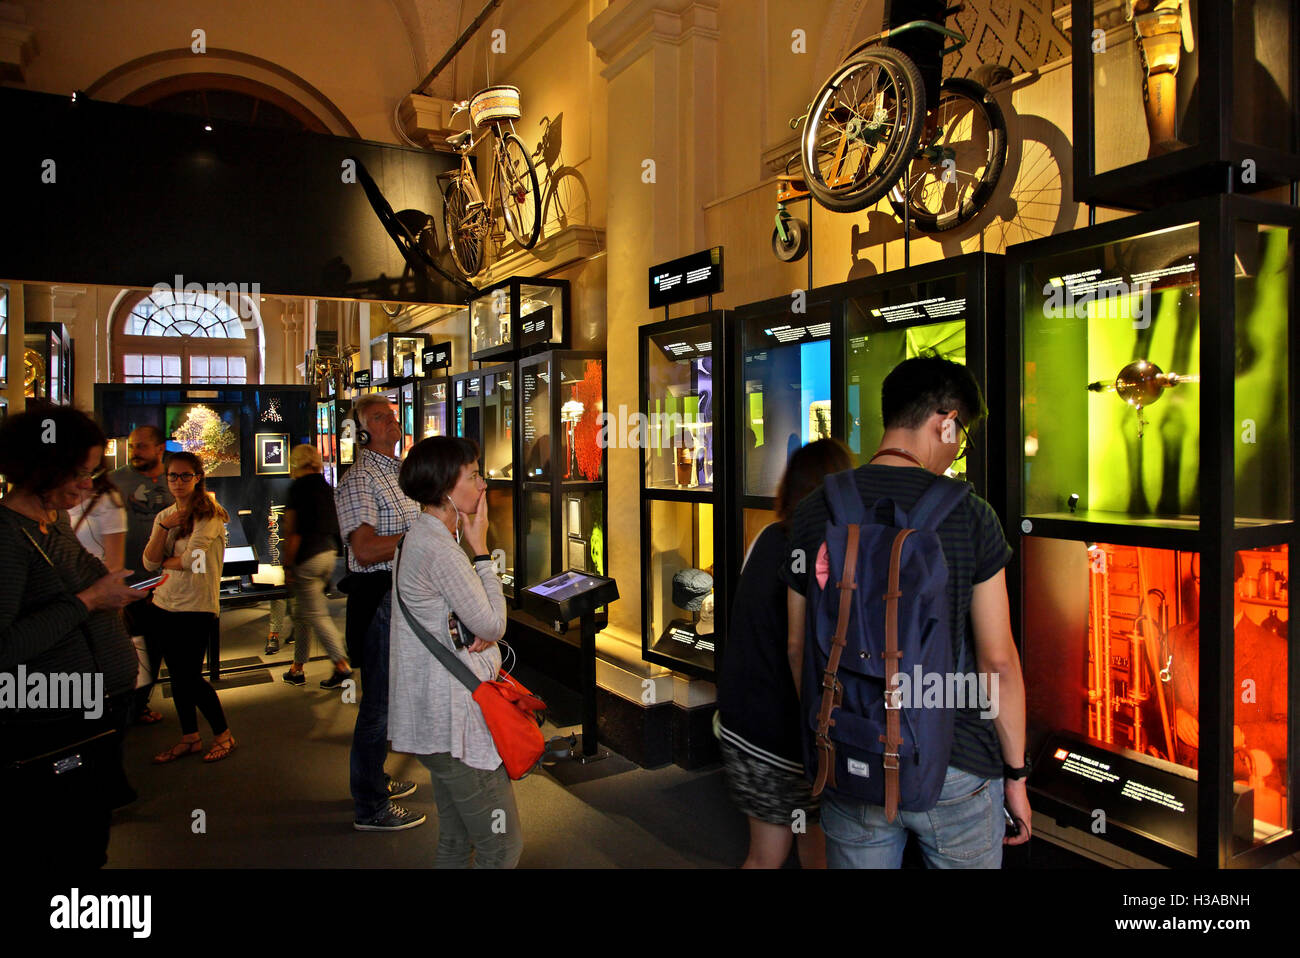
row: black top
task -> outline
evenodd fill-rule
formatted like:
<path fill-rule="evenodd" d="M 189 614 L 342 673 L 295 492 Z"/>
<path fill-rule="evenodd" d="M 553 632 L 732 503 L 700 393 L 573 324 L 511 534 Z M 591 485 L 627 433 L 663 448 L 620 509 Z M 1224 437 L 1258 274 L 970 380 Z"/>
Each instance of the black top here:
<path fill-rule="evenodd" d="M 786 652 L 787 635 L 786 592 L 778 572 L 788 555 L 788 541 L 781 523 L 772 523 L 756 538 L 740 576 L 729 623 L 718 688 L 719 709 L 724 738 L 731 744 L 774 765 L 802 774 L 802 730 L 799 703 Z"/>
<path fill-rule="evenodd" d="M 103 674 L 102 693 L 110 699 L 132 692 L 138 668 L 137 655 L 123 623 L 121 610 L 89 610 L 75 595 L 108 573 L 102 562 L 84 550 L 72 531 L 66 512 L 43 533 L 39 523 L 0 504 L 0 641 L 0 673 L 11 673 L 5 682 L 15 688 L 18 665 L 24 666 L 29 691 L 34 673 Z M 0 723 L 63 719 L 84 713 L 84 709 L 16 708 L 0 708 Z M 47 690 L 55 686 L 46 678 Z"/>
<path fill-rule="evenodd" d="M 961 642 L 966 644 L 966 663 L 977 662 L 973 638 L 967 626 L 974 585 L 989 579 L 1009 563 L 1013 554 L 991 505 L 973 493 L 952 511 L 937 530 L 949 568 L 948 590 L 954 663 L 960 661 Z M 829 515 L 824 489 L 819 488 L 800 503 L 791 519 L 790 554 L 784 557 L 780 569 L 781 581 L 805 596 L 809 578 L 815 571 L 816 557 L 824 538 Z M 1003 765 L 1001 750 L 992 719 L 981 719 L 979 707 L 957 710 L 950 766 L 987 778 L 1001 778 Z M 866 465 L 855 470 L 858 491 L 868 509 L 879 497 L 891 497 L 903 512 L 910 510 L 936 477 L 922 468 Z M 798 572 L 794 572 L 796 550 L 803 550 Z"/>
<path fill-rule="evenodd" d="M 294 531 L 302 537 L 295 561 L 299 565 L 319 554 L 328 551 L 338 555 L 343 553 L 333 492 L 323 475 L 312 473 L 303 476 L 294 481 L 289 488 L 286 509 L 294 511 Z"/>

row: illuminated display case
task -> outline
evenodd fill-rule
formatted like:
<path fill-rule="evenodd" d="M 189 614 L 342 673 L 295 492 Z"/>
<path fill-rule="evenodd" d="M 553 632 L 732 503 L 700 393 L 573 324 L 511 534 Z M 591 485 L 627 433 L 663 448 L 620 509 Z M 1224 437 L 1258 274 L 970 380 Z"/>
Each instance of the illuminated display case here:
<path fill-rule="evenodd" d="M 569 343 L 570 287 L 568 281 L 541 278 L 513 277 L 488 288 L 469 304 L 471 358 L 477 361 L 525 353 L 531 350 L 568 347 Z"/>
<path fill-rule="evenodd" d="M 489 518 L 487 544 L 490 554 L 500 550 L 505 559 L 501 574 L 505 594 L 513 599 L 515 595 L 517 548 L 516 441 L 516 399 L 515 395 L 516 367 L 510 362 L 485 367 L 452 377 L 450 381 L 456 435 L 474 440 L 480 447 L 480 469 L 486 481 Z"/>
<path fill-rule="evenodd" d="M 418 412 L 420 423 L 419 439 L 442 435 L 449 435 L 449 418 L 451 403 L 451 381 L 449 377 L 441 376 L 422 381 L 418 384 L 419 394 Z"/>
<path fill-rule="evenodd" d="M 422 374 L 422 350 L 430 345 L 430 335 L 426 333 L 400 333 L 388 332 L 372 339 L 370 343 L 370 369 L 372 386 L 399 385 Z"/>
<path fill-rule="evenodd" d="M 605 574 L 607 517 L 604 449 L 600 443 L 601 415 L 605 409 L 604 354 L 596 352 L 551 351 L 519 361 L 520 475 L 523 496 L 520 577 L 525 588 L 566 570 Z"/>
<path fill-rule="evenodd" d="M 1194 201 L 1010 248 L 1006 279 L 1015 323 L 1007 338 L 1010 424 L 1006 509 L 1009 536 L 1020 554 L 1020 581 L 1010 582 L 1015 631 L 1022 644 L 1035 807 L 1088 831 L 1099 807 L 1107 815 L 1106 839 L 1167 864 L 1260 865 L 1297 850 L 1292 801 L 1297 781 L 1288 705 L 1300 680 L 1287 628 L 1295 607 L 1289 587 L 1289 553 L 1294 544 L 1296 285 L 1294 258 L 1300 210 L 1227 195 Z"/>
<path fill-rule="evenodd" d="M 340 414 L 337 400 L 316 401 L 316 446 L 321 455 L 324 475 L 331 486 L 336 486 L 340 475 L 338 447 Z"/>
<path fill-rule="evenodd" d="M 1075 160 L 1074 191 L 1076 201 L 1140 209 L 1221 191 L 1250 192 L 1300 179 L 1300 150 L 1297 145 L 1297 57 L 1300 53 L 1300 18 L 1293 0 L 1143 0 L 1129 5 L 1108 0 L 1072 0 L 1072 63 Z"/>
<path fill-rule="evenodd" d="M 731 314 L 717 310 L 693 316 L 644 325 L 639 329 L 640 411 L 646 418 L 638 437 L 641 458 L 642 632 L 644 659 L 711 680 L 714 676 L 717 651 L 724 639 L 728 606 L 725 554 L 728 485 L 726 481 L 725 404 L 717 399 L 726 396 L 723 339 Z"/>
<path fill-rule="evenodd" d="M 73 404 L 73 345 L 64 325 L 57 323 L 29 323 L 24 328 L 24 393 L 27 398 L 36 398 L 67 405 Z"/>

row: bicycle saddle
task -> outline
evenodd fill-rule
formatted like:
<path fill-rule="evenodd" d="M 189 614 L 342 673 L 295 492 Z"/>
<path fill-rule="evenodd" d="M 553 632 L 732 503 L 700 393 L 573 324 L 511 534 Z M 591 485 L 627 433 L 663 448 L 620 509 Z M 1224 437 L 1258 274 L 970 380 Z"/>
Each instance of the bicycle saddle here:
<path fill-rule="evenodd" d="M 446 141 L 452 148 L 459 151 L 462 150 L 472 137 L 472 131 L 467 130 L 453 135 L 447 138 Z"/>

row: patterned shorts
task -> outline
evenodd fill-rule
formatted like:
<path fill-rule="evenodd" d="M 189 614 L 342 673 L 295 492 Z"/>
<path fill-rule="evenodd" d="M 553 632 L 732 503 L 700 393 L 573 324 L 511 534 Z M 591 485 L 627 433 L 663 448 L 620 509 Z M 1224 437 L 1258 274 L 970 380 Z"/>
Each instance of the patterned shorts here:
<path fill-rule="evenodd" d="M 796 811 L 803 811 L 806 824 L 818 823 L 820 816 L 820 802 L 812 797 L 810 784 L 802 774 L 795 774 L 756 757 L 723 738 L 720 743 L 724 766 L 724 776 L 731 799 L 742 813 L 761 822 L 790 827 L 796 820 Z"/>

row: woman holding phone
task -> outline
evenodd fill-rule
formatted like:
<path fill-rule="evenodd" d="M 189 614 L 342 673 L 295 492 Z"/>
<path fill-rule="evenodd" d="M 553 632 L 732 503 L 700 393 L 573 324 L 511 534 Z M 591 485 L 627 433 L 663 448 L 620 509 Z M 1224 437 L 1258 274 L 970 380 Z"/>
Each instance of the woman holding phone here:
<path fill-rule="evenodd" d="M 424 439 L 410 449 L 398 475 L 402 492 L 420 504 L 420 512 L 400 546 L 395 563 L 393 611 L 390 634 L 390 686 L 388 728 L 394 750 L 414 754 L 430 771 L 440 821 L 435 867 L 514 868 L 522 850 L 522 837 L 512 786 L 481 711 L 469 692 L 416 636 L 401 605 L 482 680 L 494 679 L 502 664 L 497 642 L 505 632 L 506 608 L 502 587 L 487 549 L 486 484 L 478 469 L 478 447 L 468 439 L 441 436 Z"/>
<path fill-rule="evenodd" d="M 205 763 L 223 760 L 236 746 L 215 691 L 202 675 L 202 663 L 208 640 L 219 613 L 219 594 L 228 514 L 205 488 L 201 459 L 189 452 L 176 452 L 169 457 L 165 466 L 168 486 L 176 501 L 157 515 L 143 556 L 145 569 L 164 572 L 164 578 L 154 589 L 156 639 L 169 668 L 174 702 L 183 735 L 180 743 L 154 757 L 155 764 L 166 764 L 203 750 L 195 709 L 202 712 L 216 739 L 204 756 Z"/>

